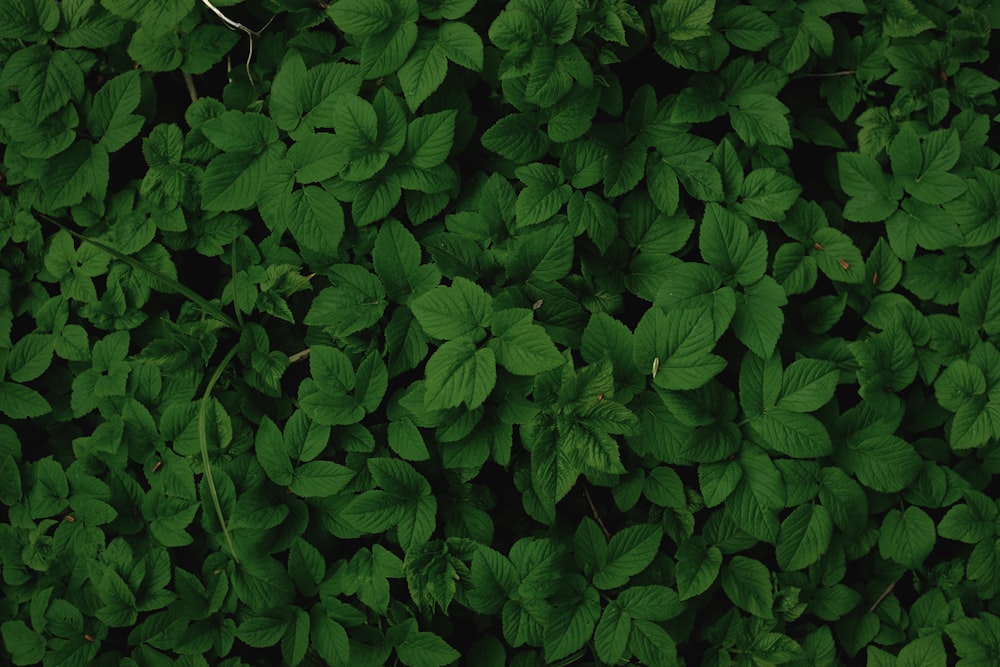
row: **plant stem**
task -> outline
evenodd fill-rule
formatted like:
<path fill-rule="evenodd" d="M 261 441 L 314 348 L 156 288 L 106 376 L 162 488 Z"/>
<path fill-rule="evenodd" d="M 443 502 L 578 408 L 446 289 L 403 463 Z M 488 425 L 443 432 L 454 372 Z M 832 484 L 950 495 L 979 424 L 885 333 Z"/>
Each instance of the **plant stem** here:
<path fill-rule="evenodd" d="M 234 345 L 222 360 L 209 380 L 204 393 L 200 402 L 198 418 L 198 434 L 204 469 L 204 473 L 225 540 L 234 560 L 238 565 L 239 559 L 234 548 L 227 526 L 212 473 L 208 451 L 207 424 L 207 407 L 211 397 L 212 390 L 231 360 L 235 357 L 238 347 Z"/>

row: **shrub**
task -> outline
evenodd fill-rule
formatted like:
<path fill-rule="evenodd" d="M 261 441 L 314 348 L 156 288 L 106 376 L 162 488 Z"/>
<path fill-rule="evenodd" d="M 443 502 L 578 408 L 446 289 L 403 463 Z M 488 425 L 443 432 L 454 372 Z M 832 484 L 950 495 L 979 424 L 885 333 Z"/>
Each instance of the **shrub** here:
<path fill-rule="evenodd" d="M 1000 470 L 1000 177 L 991 121 L 996 119 L 998 5 L 987 0 L 655 0 L 334 0 L 4 0 L 0 5 L 0 366 L 1 660 L 16 665 L 406 665 L 410 667 L 585 665 L 967 665 L 1000 665 L 1000 525 L 993 474 Z"/>

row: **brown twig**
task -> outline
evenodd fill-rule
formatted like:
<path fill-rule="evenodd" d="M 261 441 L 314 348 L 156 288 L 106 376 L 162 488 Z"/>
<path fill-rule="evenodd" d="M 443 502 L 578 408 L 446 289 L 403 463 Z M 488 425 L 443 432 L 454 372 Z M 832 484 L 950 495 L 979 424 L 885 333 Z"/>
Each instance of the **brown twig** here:
<path fill-rule="evenodd" d="M 589 505 L 595 520 L 601 529 L 607 540 L 611 540 L 611 534 L 602 519 L 595 506 L 589 493 L 588 487 L 584 484 L 583 488 L 584 494 Z"/>
<path fill-rule="evenodd" d="M 870 613 L 874 612 L 877 607 L 884 601 L 893 590 L 897 582 L 891 582 L 884 590 L 882 593 L 871 606 L 868 611 Z"/>

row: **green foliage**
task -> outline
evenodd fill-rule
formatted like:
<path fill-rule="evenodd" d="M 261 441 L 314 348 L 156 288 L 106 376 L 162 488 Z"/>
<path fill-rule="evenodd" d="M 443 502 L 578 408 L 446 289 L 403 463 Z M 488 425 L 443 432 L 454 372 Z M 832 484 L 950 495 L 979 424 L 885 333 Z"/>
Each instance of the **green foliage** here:
<path fill-rule="evenodd" d="M 992 479 L 1000 469 L 1000 160 L 992 124 L 999 119 L 992 33 L 1000 24 L 996 3 L 911 1 L 477 0 L 2 0 L 0 13 L 0 437 L 0 663 L 18 665 L 296 665 L 444 667 L 448 665 L 896 665 L 1000 665 L 1000 512 Z"/>

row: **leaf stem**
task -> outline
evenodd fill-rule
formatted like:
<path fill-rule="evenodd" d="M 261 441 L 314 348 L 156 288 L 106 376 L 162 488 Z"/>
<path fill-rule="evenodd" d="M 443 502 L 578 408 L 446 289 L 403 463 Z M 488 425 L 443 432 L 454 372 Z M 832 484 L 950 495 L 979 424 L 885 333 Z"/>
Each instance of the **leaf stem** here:
<path fill-rule="evenodd" d="M 207 423 L 207 408 L 213 389 L 227 366 L 237 353 L 238 347 L 234 345 L 222 360 L 209 380 L 199 405 L 198 424 L 198 435 L 205 476 L 216 513 L 227 545 L 235 562 L 239 564 L 239 559 L 234 548 L 227 526 L 212 473 L 208 450 Z"/>
<path fill-rule="evenodd" d="M 189 72 L 182 70 L 182 75 L 192 103 L 196 102 L 199 98 L 197 90 L 192 76 Z"/>
<path fill-rule="evenodd" d="M 91 238 L 68 227 L 52 217 L 39 213 L 39 217 L 59 227 L 81 241 L 91 244 L 103 251 L 128 264 L 134 269 L 144 272 L 168 285 L 192 302 L 200 306 L 210 315 L 235 331 L 240 331 L 241 328 L 238 323 L 227 315 L 218 307 L 187 286 L 141 261 L 127 255 L 105 243 Z"/>

